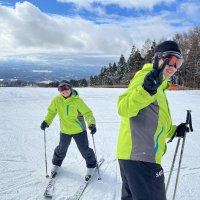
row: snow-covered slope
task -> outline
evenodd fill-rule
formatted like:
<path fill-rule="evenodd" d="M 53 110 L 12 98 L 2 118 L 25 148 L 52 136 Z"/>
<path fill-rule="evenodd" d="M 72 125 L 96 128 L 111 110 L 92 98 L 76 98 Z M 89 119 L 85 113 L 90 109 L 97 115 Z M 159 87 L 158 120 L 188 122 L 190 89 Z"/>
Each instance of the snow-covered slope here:
<path fill-rule="evenodd" d="M 48 105 L 53 97 L 58 94 L 56 89 L 30 88 L 0 88 L 0 200 L 43 200 L 43 193 L 47 183 L 45 176 L 44 141 L 43 134 L 39 127 L 45 116 Z M 120 122 L 120 118 L 117 114 L 117 98 L 125 89 L 109 89 L 79 88 L 78 90 L 81 96 L 93 111 L 96 119 L 98 132 L 94 135 L 98 158 L 104 157 L 105 161 L 100 170 L 101 180 L 97 180 L 98 176 L 94 178 L 86 190 L 82 198 L 84 200 L 120 200 L 121 181 L 118 163 L 115 155 L 118 133 Z M 185 121 L 186 113 L 187 108 L 192 110 L 194 132 L 187 135 L 179 182 L 177 194 L 177 200 L 196 200 L 200 199 L 200 131 L 200 105 L 199 101 L 200 97 L 200 91 L 168 91 L 167 94 L 174 123 L 177 124 Z M 63 200 L 72 195 L 81 183 L 83 179 L 86 170 L 85 163 L 78 150 L 73 140 L 58 175 L 55 186 L 55 200 Z M 54 149 L 58 143 L 59 137 L 59 122 L 57 117 L 50 128 L 46 129 L 47 145 L 48 171 L 50 170 L 51 160 Z M 168 175 L 176 145 L 176 138 L 172 143 L 168 145 L 168 150 L 163 160 L 163 165 L 165 172 L 166 180 Z M 168 194 L 168 200 L 172 199 L 175 177 L 174 172 Z M 92 139 L 89 133 L 90 146 L 93 147 Z M 175 167 L 175 173 L 177 170 L 177 163 Z"/>

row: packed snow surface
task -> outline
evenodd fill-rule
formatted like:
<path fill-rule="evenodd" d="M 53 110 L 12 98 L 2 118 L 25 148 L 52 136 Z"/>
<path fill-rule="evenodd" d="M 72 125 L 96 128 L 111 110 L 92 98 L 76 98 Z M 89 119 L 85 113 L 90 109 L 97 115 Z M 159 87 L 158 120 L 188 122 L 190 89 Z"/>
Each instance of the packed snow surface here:
<path fill-rule="evenodd" d="M 53 88 L 0 88 L 0 190 L 0 200 L 42 200 L 44 191 L 48 180 L 45 176 L 44 137 L 44 132 L 40 130 L 40 125 L 47 111 L 47 107 L 54 96 L 58 94 L 57 89 Z M 126 89 L 77 88 L 80 95 L 93 111 L 97 122 L 97 132 L 94 136 L 97 153 L 97 158 L 104 157 L 105 161 L 100 169 L 100 175 L 103 180 L 98 180 L 98 174 L 94 177 L 82 196 L 82 200 L 120 200 L 121 190 L 121 180 L 118 162 L 116 158 L 116 147 L 120 123 L 120 118 L 117 113 L 117 100 L 119 95 L 123 93 Z M 200 99 L 200 91 L 167 91 L 167 95 L 174 125 L 185 121 L 186 115 L 186 110 L 192 110 L 192 115 L 194 132 L 187 134 L 182 163 L 176 198 L 176 200 L 200 200 Z M 63 200 L 72 195 L 83 181 L 86 170 L 85 161 L 81 156 L 73 139 L 62 166 L 59 171 L 55 186 L 55 195 L 52 200 Z M 57 145 L 59 140 L 59 119 L 56 117 L 52 125 L 46 130 L 47 148 L 48 172 L 50 171 L 51 161 L 54 149 Z M 177 141 L 176 138 L 172 143 L 168 144 L 168 149 L 163 159 L 162 165 L 164 169 L 166 181 L 168 177 Z M 172 199 L 178 163 L 176 161 L 175 168 L 167 195 L 168 200 Z M 88 130 L 88 135 L 91 147 L 93 148 L 93 143 L 91 135 Z M 178 160 L 180 152 L 177 159 Z"/>

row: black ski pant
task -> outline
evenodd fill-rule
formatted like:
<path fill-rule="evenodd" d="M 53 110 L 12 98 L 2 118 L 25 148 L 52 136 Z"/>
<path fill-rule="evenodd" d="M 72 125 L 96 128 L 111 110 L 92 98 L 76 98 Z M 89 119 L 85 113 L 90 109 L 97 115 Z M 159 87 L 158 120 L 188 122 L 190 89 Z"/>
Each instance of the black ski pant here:
<path fill-rule="evenodd" d="M 96 160 L 94 152 L 89 146 L 88 137 L 87 138 L 87 133 L 88 132 L 84 131 L 83 132 L 76 134 L 71 135 L 60 133 L 60 138 L 59 145 L 55 148 L 53 157 L 52 162 L 54 165 L 61 166 L 63 161 L 65 157 L 69 146 L 72 138 L 74 139 L 79 150 L 82 156 L 86 161 L 86 166 L 89 168 L 94 168 L 96 165 Z"/>
<path fill-rule="evenodd" d="M 122 181 L 122 190 L 121 199 L 124 200 L 166 200 L 166 196 L 164 180 L 164 174 L 163 169 L 160 164 L 139 161 L 125 160 L 123 160 L 119 159 L 119 163 Z"/>

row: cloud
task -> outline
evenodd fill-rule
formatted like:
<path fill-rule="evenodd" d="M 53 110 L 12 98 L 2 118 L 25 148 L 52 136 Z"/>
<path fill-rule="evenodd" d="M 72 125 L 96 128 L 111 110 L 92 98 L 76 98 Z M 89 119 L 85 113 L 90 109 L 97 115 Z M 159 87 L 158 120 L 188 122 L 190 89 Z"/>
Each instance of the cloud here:
<path fill-rule="evenodd" d="M 67 3 L 72 3 L 78 6 L 78 7 L 82 7 L 86 9 L 90 9 L 91 6 L 95 4 L 100 5 L 106 6 L 109 5 L 116 5 L 123 8 L 142 8 L 151 9 L 156 5 L 163 3 L 167 4 L 170 3 L 175 2 L 175 0 L 142 0 L 138 1 L 128 0 L 57 0 L 58 2 Z"/>
<path fill-rule="evenodd" d="M 139 47 L 142 46 L 147 38 L 159 40 L 164 37 L 169 38 L 173 36 L 175 32 L 179 32 L 186 29 L 182 20 L 178 19 L 169 12 L 165 12 L 141 17 L 129 17 L 109 16 L 105 19 L 99 18 L 94 21 L 90 21 L 77 16 L 72 17 L 57 15 L 52 15 L 42 12 L 39 8 L 28 2 L 24 2 L 22 3 L 16 3 L 15 7 L 9 7 L 0 5 L 0 59 L 4 59 L 7 57 L 16 55 L 16 59 L 19 55 L 38 54 L 49 53 L 50 55 L 55 54 L 92 54 L 108 56 L 111 55 L 115 57 L 121 54 L 126 54 L 130 53 L 133 44 Z M 25 60 L 37 61 L 43 57 L 26 56 Z M 183 26 L 173 26 L 173 23 L 182 24 Z M 122 5 L 124 1 L 116 1 Z M 109 0 L 107 1 L 111 3 L 113 1 Z M 162 1 L 153 1 L 157 3 Z M 131 4 L 132 1 L 127 1 Z"/>
<path fill-rule="evenodd" d="M 179 12 L 181 12 L 183 14 L 187 15 L 187 18 L 188 16 L 191 20 L 195 21 L 198 21 L 199 23 L 200 15 L 200 6 L 199 2 L 184 2 L 186 3 L 182 3 L 179 8 Z"/>
<path fill-rule="evenodd" d="M 30 3 L 26 2 L 22 3 L 16 3 L 15 8 L 0 6 L 0 49 L 7 52 L 11 52 L 15 51 L 18 52 L 26 50 L 28 52 L 48 51 L 75 52 L 85 52 L 108 53 L 114 52 L 118 54 L 120 51 L 124 51 L 129 45 L 130 38 L 124 29 L 117 25 L 98 25 L 91 21 L 84 20 L 79 17 L 72 18 L 53 15 L 48 15 L 42 12 L 36 7 Z"/>

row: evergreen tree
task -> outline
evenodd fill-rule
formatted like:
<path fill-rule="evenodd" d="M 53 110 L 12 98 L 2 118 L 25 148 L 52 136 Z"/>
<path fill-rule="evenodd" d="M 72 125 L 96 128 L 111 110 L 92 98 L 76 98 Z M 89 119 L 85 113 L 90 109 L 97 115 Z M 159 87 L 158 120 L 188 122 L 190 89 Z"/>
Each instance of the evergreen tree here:
<path fill-rule="evenodd" d="M 132 47 L 131 53 L 129 57 L 127 62 L 128 66 L 128 72 L 133 72 L 134 70 L 135 62 L 135 58 L 136 48 L 134 44 Z"/>
<path fill-rule="evenodd" d="M 200 86 L 200 70 L 199 72 L 200 64 L 200 27 L 198 26 L 191 29 L 190 33 L 176 34 L 174 38 L 179 45 L 181 49 L 181 50 L 184 60 L 182 67 L 177 72 L 177 80 L 178 84 L 183 85 L 188 87 L 199 88 Z"/>
<path fill-rule="evenodd" d="M 127 67 L 127 64 L 125 58 L 123 54 L 121 54 L 120 58 L 117 65 L 116 78 L 116 83 L 119 84 L 122 82 L 122 78 L 124 77 Z"/>
<path fill-rule="evenodd" d="M 145 44 L 144 44 L 142 49 L 141 52 L 142 57 L 145 59 L 145 63 L 151 63 L 152 61 L 152 57 L 153 59 L 156 43 L 154 40 L 153 42 L 149 39 L 148 38 L 145 42 Z"/>

